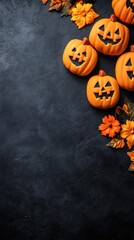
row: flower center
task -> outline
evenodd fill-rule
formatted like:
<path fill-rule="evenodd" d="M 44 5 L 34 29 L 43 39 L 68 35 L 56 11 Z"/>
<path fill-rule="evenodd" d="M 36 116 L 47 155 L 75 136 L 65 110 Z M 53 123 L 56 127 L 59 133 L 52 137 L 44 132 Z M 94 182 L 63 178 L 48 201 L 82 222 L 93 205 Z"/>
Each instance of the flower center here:
<path fill-rule="evenodd" d="M 86 15 L 86 13 L 82 13 L 82 16 L 85 17 Z"/>
<path fill-rule="evenodd" d="M 111 128 L 112 128 L 112 124 L 110 123 L 107 125 Z"/>

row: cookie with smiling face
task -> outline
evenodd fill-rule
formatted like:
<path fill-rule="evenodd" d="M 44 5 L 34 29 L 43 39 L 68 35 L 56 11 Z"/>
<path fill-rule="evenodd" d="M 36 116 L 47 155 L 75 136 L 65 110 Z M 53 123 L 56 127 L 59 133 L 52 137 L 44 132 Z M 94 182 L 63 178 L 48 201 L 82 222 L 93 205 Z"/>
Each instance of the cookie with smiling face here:
<path fill-rule="evenodd" d="M 101 109 L 108 109 L 114 107 L 117 103 L 119 99 L 120 95 L 120 91 L 119 86 L 117 80 L 112 77 L 108 75 L 102 70 L 100 70 L 98 75 L 92 76 L 89 80 L 87 84 L 86 92 L 87 98 L 89 102 L 93 107 Z"/>
<path fill-rule="evenodd" d="M 112 14 L 110 18 L 105 18 L 100 20 L 95 23 L 90 32 L 89 36 L 89 40 L 91 44 L 95 49 L 104 54 L 114 56 L 119 55 L 124 52 L 128 44 L 129 40 L 129 30 L 126 26 L 121 23 L 118 22 L 114 14 Z"/>
<path fill-rule="evenodd" d="M 123 54 L 119 57 L 116 63 L 115 70 L 116 78 L 120 86 L 121 87 L 129 91 L 134 91 L 134 45 L 131 45 L 130 47 L 130 51 Z"/>
<path fill-rule="evenodd" d="M 126 23 L 134 25 L 134 0 L 113 0 L 112 2 L 112 6 L 115 14 L 120 20 Z"/>
<path fill-rule="evenodd" d="M 75 39 L 71 40 L 67 45 L 64 50 L 63 55 L 63 62 L 66 68 L 73 73 L 77 75 L 84 76 L 89 74 L 94 68 L 98 60 L 98 54 L 96 50 L 90 45 L 88 38 L 83 38 L 83 40 Z"/>

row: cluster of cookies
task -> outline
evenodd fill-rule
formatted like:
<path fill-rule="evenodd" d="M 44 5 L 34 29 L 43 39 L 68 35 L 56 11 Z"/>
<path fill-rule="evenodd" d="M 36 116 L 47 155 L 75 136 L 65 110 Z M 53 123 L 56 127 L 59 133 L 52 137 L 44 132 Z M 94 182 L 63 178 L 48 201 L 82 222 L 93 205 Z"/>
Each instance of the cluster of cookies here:
<path fill-rule="evenodd" d="M 134 45 L 129 46 L 131 51 L 124 53 L 128 45 L 130 36 L 129 29 L 125 25 L 117 21 L 116 15 L 121 21 L 131 24 L 134 24 L 134 13 L 132 8 L 134 4 L 134 0 L 130 0 L 132 1 L 132 7 L 123 5 L 123 1 L 126 3 L 126 0 L 112 0 L 112 5 L 114 9 L 115 14 L 113 14 L 108 18 L 104 18 L 96 22 L 93 26 L 89 34 L 89 37 L 82 40 L 76 39 L 71 40 L 67 45 L 64 50 L 63 55 L 63 62 L 66 68 L 74 74 L 81 76 L 85 76 L 89 74 L 95 67 L 98 61 L 98 52 L 111 56 L 119 56 L 116 63 L 115 67 L 115 71 L 116 79 L 111 76 L 107 75 L 103 70 L 100 70 L 98 75 L 92 76 L 89 80 L 87 84 L 87 88 L 86 92 L 89 103 L 93 106 L 97 108 L 106 109 L 114 107 L 117 103 L 119 99 L 120 95 L 120 90 L 119 86 L 129 91 L 134 91 Z M 122 11 L 119 11 L 120 7 L 121 3 L 122 5 Z M 126 6 L 126 10 L 123 6 Z"/>

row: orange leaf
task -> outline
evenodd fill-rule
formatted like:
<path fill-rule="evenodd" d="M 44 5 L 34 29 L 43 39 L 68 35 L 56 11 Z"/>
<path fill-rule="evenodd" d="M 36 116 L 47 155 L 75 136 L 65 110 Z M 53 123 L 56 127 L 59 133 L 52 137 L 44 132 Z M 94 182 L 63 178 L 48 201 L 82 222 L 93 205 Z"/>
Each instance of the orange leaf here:
<path fill-rule="evenodd" d="M 54 10 L 59 11 L 67 4 L 68 0 L 51 0 L 49 11 L 50 11 Z"/>
<path fill-rule="evenodd" d="M 45 4 L 49 1 L 47 0 L 42 0 L 42 3 Z"/>
<path fill-rule="evenodd" d="M 134 161 L 134 150 L 130 152 L 127 152 L 127 154 L 130 158 L 131 161 Z"/>
<path fill-rule="evenodd" d="M 124 139 L 121 139 L 115 138 L 111 140 L 106 146 L 108 146 L 114 148 L 123 148 L 125 146 L 125 142 Z"/>
<path fill-rule="evenodd" d="M 128 170 L 130 171 L 134 171 L 134 162 L 132 162 L 129 167 Z"/>

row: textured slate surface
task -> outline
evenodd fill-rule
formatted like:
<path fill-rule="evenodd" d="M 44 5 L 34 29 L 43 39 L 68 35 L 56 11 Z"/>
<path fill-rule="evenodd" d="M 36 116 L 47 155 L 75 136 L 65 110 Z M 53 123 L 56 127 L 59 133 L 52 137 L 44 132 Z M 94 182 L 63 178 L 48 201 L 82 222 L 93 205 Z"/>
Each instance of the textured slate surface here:
<path fill-rule="evenodd" d="M 0 240 L 83 240 L 105 239 L 114 240 L 123 238 L 133 239 L 134 233 L 134 174 L 127 171 L 130 161 L 126 154 L 127 148 L 115 151 L 105 146 L 108 140 L 100 135 L 97 128 L 105 114 L 113 114 L 115 109 L 104 111 L 95 109 L 89 105 L 85 93 L 87 81 L 93 74 L 97 74 L 99 69 L 103 69 L 110 75 L 115 76 L 114 68 L 117 57 L 109 57 L 99 53 L 99 61 L 94 71 L 87 77 L 78 77 L 66 70 L 62 63 L 62 54 L 65 46 L 71 39 L 87 37 L 92 26 L 88 26 L 79 31 L 69 17 L 60 18 L 60 14 L 56 12 L 48 12 L 49 3 L 44 7 L 39 0 L 12 0 L 8 1 L 0 0 Z M 94 9 L 100 14 L 99 18 L 108 17 L 113 13 L 110 0 L 95 0 Z M 121 96 L 118 104 L 122 105 L 126 95 L 132 102 L 134 99 L 133 94 L 121 89 Z M 130 44 L 134 42 L 134 31 L 133 26 L 129 26 L 130 30 Z"/>

